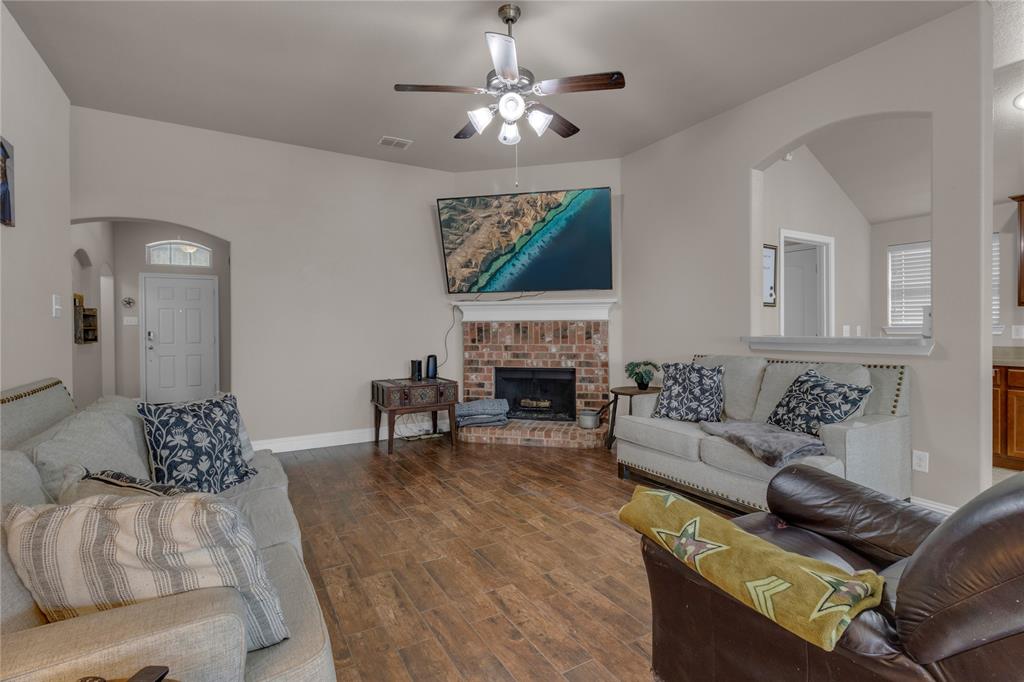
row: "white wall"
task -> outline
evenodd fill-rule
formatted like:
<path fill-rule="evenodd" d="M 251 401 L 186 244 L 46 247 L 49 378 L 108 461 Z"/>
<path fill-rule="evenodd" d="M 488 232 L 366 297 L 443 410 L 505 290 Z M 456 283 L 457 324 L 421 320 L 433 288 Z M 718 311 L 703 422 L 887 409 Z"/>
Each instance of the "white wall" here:
<path fill-rule="evenodd" d="M 5 388 L 52 376 L 62 379 L 70 390 L 74 387 L 72 364 L 72 315 L 69 225 L 69 100 L 6 8 L 0 8 L 0 132 L 14 147 L 14 189 L 15 227 L 0 227 L 0 246 L 3 283 L 0 301 L 2 312 L 2 340 L 0 344 L 0 383 Z M 65 311 L 60 319 L 51 318 L 51 296 L 55 293 L 62 297 Z"/>
<path fill-rule="evenodd" d="M 231 242 L 231 382 L 254 438 L 260 439 L 368 428 L 372 424 L 369 400 L 371 379 L 407 375 L 408 359 L 441 352 L 441 339 L 452 318 L 436 256 L 439 249 L 434 217 L 436 198 L 450 191 L 447 173 L 360 158 L 74 107 L 72 115 L 72 201 L 74 218 L 116 217 L 164 221 L 198 229 Z"/>
<path fill-rule="evenodd" d="M 85 306 L 98 308 L 101 316 L 103 307 L 100 295 L 100 273 L 111 274 L 114 270 L 114 229 L 110 222 L 103 221 L 76 225 L 70 229 L 72 282 L 73 291 L 84 296 Z M 72 356 L 74 383 L 73 397 L 78 407 L 85 407 L 103 394 L 103 345 L 114 346 L 115 338 L 109 338 L 100 330 L 98 343 L 73 345 Z M 85 251 L 91 265 L 84 267 L 75 255 L 78 250 Z M 69 313 L 74 309 L 69 307 Z"/>
<path fill-rule="evenodd" d="M 849 325 L 854 335 L 859 324 L 867 336 L 870 317 L 870 267 L 869 260 L 870 224 L 807 146 L 801 146 L 792 152 L 792 160 L 776 162 L 763 172 L 763 224 L 762 242 L 779 246 L 780 260 L 782 252 L 780 230 L 805 232 L 834 237 L 835 255 L 835 334 L 840 336 L 844 323 Z M 779 335 L 779 307 L 765 307 L 761 306 L 761 333 L 765 335 Z M 755 274 L 760 278 L 761 264 L 759 259 Z"/>
<path fill-rule="evenodd" d="M 894 38 L 636 152 L 622 159 L 623 214 L 623 306 L 624 356 L 650 355 L 660 360 L 688 358 L 694 352 L 750 353 L 740 337 L 760 330 L 759 277 L 752 277 L 760 257 L 761 234 L 754 232 L 753 170 L 796 140 L 830 123 L 854 117 L 895 111 L 928 113 L 932 115 L 934 312 L 935 350 L 929 358 L 870 357 L 910 365 L 914 447 L 931 453 L 931 473 L 914 475 L 914 495 L 959 505 L 991 482 L 990 327 L 983 306 L 988 297 L 991 214 L 992 133 L 991 8 L 977 2 Z"/>
<path fill-rule="evenodd" d="M 445 285 L 436 216 L 436 197 L 514 190 L 511 171 L 453 174 L 72 107 L 72 202 L 74 218 L 125 217 L 164 221 L 199 229 L 231 242 L 232 390 L 238 394 L 255 439 L 355 431 L 360 438 L 372 426 L 368 386 L 372 379 L 407 375 L 409 360 L 433 353 L 444 357 L 443 339 L 453 317 Z M 618 160 L 520 169 L 520 190 L 609 185 L 616 196 L 612 209 L 620 205 Z M 441 374 L 456 378 L 462 377 L 461 335 L 457 329 L 449 336 L 449 361 Z"/>

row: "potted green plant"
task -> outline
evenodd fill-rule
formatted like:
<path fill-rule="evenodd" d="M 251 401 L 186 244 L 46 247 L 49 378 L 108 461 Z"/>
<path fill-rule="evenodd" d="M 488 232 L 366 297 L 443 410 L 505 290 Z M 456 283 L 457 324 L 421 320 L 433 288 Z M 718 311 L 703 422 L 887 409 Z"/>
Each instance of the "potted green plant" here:
<path fill-rule="evenodd" d="M 658 365 L 652 361 L 634 361 L 626 364 L 625 371 L 628 377 L 636 382 L 637 386 L 640 390 L 646 390 L 649 386 L 656 372 L 660 370 Z"/>

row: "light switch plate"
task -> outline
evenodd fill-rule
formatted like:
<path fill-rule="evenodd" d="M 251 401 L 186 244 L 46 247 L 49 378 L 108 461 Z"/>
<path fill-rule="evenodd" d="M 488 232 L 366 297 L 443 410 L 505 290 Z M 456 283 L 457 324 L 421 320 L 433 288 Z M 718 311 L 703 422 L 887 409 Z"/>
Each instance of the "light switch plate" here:
<path fill-rule="evenodd" d="M 926 474 L 929 470 L 929 453 L 924 451 L 914 450 L 912 452 L 912 467 L 914 471 L 918 471 Z"/>
<path fill-rule="evenodd" d="M 51 313 L 53 318 L 56 319 L 60 318 L 63 309 L 62 306 L 62 297 L 58 294 L 52 294 L 52 302 Z"/>
<path fill-rule="evenodd" d="M 1024 325 L 1012 325 L 1011 330 L 1011 335 L 1013 339 L 1024 339 Z"/>
<path fill-rule="evenodd" d="M 124 316 L 123 319 L 123 326 L 138 326 L 138 316 Z"/>

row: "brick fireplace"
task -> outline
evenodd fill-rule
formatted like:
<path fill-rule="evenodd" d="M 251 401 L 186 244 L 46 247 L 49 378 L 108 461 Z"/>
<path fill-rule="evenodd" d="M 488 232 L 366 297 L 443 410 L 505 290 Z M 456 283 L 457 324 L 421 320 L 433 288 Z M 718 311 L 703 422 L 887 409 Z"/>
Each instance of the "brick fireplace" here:
<path fill-rule="evenodd" d="M 608 401 L 609 381 L 608 356 L 608 322 L 604 320 L 547 320 L 543 321 L 468 321 L 463 323 L 463 396 L 466 401 L 495 397 L 495 368 L 554 369 L 573 371 L 575 384 L 575 414 L 584 409 L 599 409 Z M 469 442 L 570 447 L 601 447 L 607 428 L 606 424 L 595 430 L 582 430 L 572 421 L 521 419 L 511 419 L 507 426 L 468 428 L 460 431 L 460 439 Z M 550 396 L 538 395 L 542 399 Z"/>

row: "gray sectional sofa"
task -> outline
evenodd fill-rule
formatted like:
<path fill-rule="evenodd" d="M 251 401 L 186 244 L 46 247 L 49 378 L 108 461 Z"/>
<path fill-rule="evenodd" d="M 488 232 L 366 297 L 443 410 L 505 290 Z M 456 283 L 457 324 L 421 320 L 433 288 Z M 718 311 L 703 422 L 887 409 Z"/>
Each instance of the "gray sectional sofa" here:
<path fill-rule="evenodd" d="M 799 463 L 808 464 L 898 498 L 909 498 L 911 483 L 911 437 L 909 407 L 909 378 L 904 365 L 821 363 L 750 356 L 698 355 L 693 361 L 708 366 L 723 366 L 724 419 L 765 421 L 794 379 L 810 367 L 833 380 L 874 387 L 864 407 L 844 422 L 823 427 L 820 435 L 827 448 L 827 455 L 802 458 Z M 656 393 L 634 397 L 632 415 L 619 415 L 615 429 L 620 476 L 646 478 L 687 490 L 741 509 L 767 509 L 766 493 L 769 480 L 778 472 L 736 445 L 703 432 L 698 424 L 651 417 L 657 398 Z"/>
<path fill-rule="evenodd" d="M 269 575 L 276 586 L 291 637 L 277 645 L 247 653 L 242 599 L 232 588 L 203 589 L 48 624 L 18 577 L 7 554 L 5 537 L 0 559 L 0 680 L 75 680 L 88 675 L 125 679 L 146 665 L 167 665 L 172 679 L 210 682 L 247 681 L 314 681 L 335 679 L 331 644 L 312 583 L 302 561 L 300 531 L 287 495 L 287 475 L 270 451 L 255 452 L 250 463 L 259 471 L 255 477 L 221 494 L 234 503 L 249 517 Z M 77 412 L 63 384 L 51 379 L 5 391 L 0 400 L 0 484 L 0 504 L 46 504 L 53 500 L 52 474 L 46 485 L 33 457 L 40 445 L 61 437 L 74 419 L 76 428 L 94 429 L 81 443 L 83 462 L 103 463 L 103 443 L 120 448 L 128 442 L 143 462 L 148 461 L 141 421 L 134 413 L 134 400 L 107 398 Z"/>

